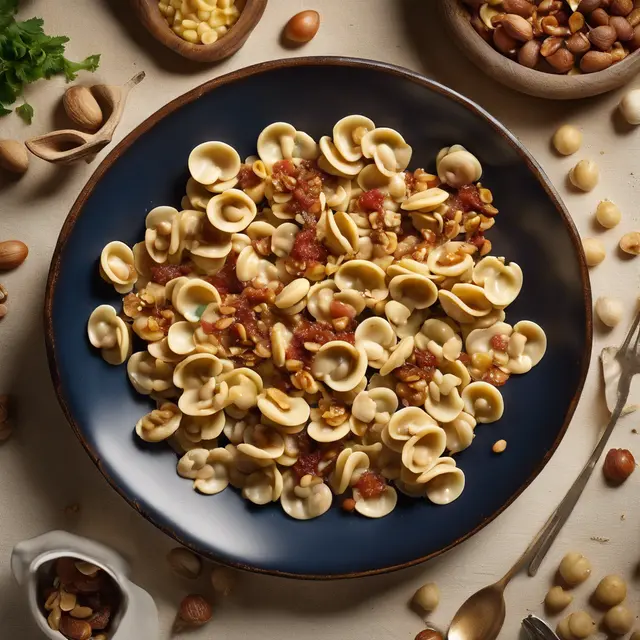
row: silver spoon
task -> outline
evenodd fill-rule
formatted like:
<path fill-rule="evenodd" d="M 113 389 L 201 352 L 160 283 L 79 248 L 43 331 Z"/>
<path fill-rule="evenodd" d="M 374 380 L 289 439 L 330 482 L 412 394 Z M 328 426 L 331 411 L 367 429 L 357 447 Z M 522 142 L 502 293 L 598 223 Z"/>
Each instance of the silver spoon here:
<path fill-rule="evenodd" d="M 610 420 L 586 465 L 560 504 L 526 550 L 502 579 L 472 595 L 460 608 L 455 615 L 447 636 L 448 640 L 495 640 L 503 626 L 506 610 L 504 592 L 511 579 L 528 563 L 531 577 L 535 574 L 552 543 L 568 518 L 582 493 L 622 412 L 628 397 L 632 378 L 640 371 L 640 331 L 634 340 L 634 335 L 640 324 L 640 311 L 638 311 L 633 323 L 616 357 L 620 363 L 622 372 L 618 386 L 618 399 Z"/>

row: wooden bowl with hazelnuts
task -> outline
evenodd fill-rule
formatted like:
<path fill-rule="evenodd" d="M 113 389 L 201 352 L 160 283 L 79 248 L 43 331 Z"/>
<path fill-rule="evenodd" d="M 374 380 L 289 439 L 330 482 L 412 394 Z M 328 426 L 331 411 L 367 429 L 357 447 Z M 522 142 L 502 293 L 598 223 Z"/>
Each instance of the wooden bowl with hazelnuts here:
<path fill-rule="evenodd" d="M 578 99 L 605 93 L 623 85 L 640 73 L 640 8 L 635 0 L 440 0 L 440 10 L 457 43 L 465 54 L 491 77 L 511 88 L 530 95 L 552 99 Z"/>

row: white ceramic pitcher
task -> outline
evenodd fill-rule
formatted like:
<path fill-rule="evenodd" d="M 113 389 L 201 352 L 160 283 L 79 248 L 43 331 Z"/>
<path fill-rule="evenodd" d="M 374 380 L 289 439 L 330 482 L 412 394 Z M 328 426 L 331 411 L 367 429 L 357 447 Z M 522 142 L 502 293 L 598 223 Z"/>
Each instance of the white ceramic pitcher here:
<path fill-rule="evenodd" d="M 48 570 L 52 562 L 61 557 L 73 557 L 93 564 L 101 568 L 114 579 L 121 592 L 121 602 L 118 610 L 112 620 L 109 635 L 110 640 L 156 640 L 159 635 L 157 607 L 150 595 L 128 579 L 130 569 L 122 557 L 107 547 L 94 541 L 62 531 L 52 531 L 35 538 L 21 542 L 14 547 L 11 559 L 12 571 L 19 585 L 25 590 L 33 619 L 44 634 L 52 640 L 66 640 L 62 634 L 50 628 L 42 611 L 41 597 L 38 593 L 38 576 L 43 572 Z"/>

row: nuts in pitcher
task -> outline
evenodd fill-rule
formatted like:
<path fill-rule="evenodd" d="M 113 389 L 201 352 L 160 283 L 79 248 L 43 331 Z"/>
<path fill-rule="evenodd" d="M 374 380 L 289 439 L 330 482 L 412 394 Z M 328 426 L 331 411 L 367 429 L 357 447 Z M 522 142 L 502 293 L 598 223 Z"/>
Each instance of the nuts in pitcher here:
<path fill-rule="evenodd" d="M 108 640 L 110 633 L 110 622 L 120 602 L 120 592 L 114 580 L 98 566 L 80 559 L 69 557 L 64 557 L 56 560 L 46 586 L 42 592 L 41 599 L 43 612 L 51 629 L 57 631 L 70 640 Z"/>
<path fill-rule="evenodd" d="M 640 8 L 631 0 L 583 0 L 579 3 L 561 0 L 463 0 L 469 8 L 469 19 L 476 32 L 487 42 L 504 55 L 516 60 L 526 67 L 550 73 L 563 74 L 594 73 L 605 69 L 625 58 L 640 48 Z"/>

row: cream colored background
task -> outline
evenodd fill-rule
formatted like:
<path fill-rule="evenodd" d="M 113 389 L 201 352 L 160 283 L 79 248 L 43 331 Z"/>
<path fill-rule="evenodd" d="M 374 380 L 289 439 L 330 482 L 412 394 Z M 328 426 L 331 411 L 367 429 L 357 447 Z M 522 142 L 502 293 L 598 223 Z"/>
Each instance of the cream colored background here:
<path fill-rule="evenodd" d="M 133 92 L 116 136 L 117 141 L 166 102 L 212 77 L 261 61 L 294 55 L 334 54 L 379 59 L 423 72 L 476 100 L 515 132 L 538 159 L 561 192 L 582 234 L 599 233 L 608 249 L 607 261 L 591 272 L 594 296 L 606 293 L 626 298 L 626 322 L 608 335 L 596 328 L 593 363 L 580 405 L 561 447 L 538 479 L 506 513 L 471 540 L 431 563 L 391 575 L 336 583 L 312 583 L 245 575 L 231 598 L 216 605 L 215 620 L 192 638 L 287 640 L 334 638 L 349 640 L 411 640 L 422 627 L 420 619 L 405 606 L 415 589 L 425 581 L 437 581 L 443 600 L 434 620 L 445 625 L 467 595 L 500 577 L 527 544 L 583 465 L 607 416 L 601 398 L 597 355 L 603 346 L 620 342 L 632 313 L 632 302 L 640 287 L 640 259 L 622 260 L 615 245 L 623 232 L 639 228 L 640 130 L 625 130 L 613 115 L 620 94 L 571 103 L 552 103 L 515 94 L 488 79 L 460 55 L 444 33 L 429 0 L 273 0 L 246 46 L 233 58 L 216 67 L 196 66 L 167 52 L 140 28 L 124 0 L 23 0 L 21 16 L 43 15 L 48 32 L 69 34 L 68 57 L 77 58 L 101 51 L 102 65 L 96 76 L 82 75 L 80 81 L 121 83 L 143 68 L 148 78 Z M 145 521 L 109 488 L 66 424 L 50 385 L 42 334 L 43 293 L 51 255 L 60 228 L 76 196 L 98 163 L 57 169 L 35 159 L 29 172 L 20 182 L 0 182 L 0 239 L 18 238 L 30 245 L 30 257 L 20 269 L 0 278 L 10 291 L 8 316 L 0 323 L 0 392 L 16 393 L 19 411 L 15 436 L 0 449 L 0 640 L 35 640 L 41 636 L 31 625 L 24 602 L 9 572 L 10 549 L 18 541 L 60 526 L 108 543 L 132 559 L 135 579 L 152 593 L 159 606 L 163 631 L 166 638 L 178 600 L 194 587 L 171 576 L 163 559 L 173 542 Z M 637 508 L 640 472 L 619 490 L 608 489 L 597 472 L 537 578 L 519 577 L 508 591 L 508 617 L 502 640 L 517 638 L 521 617 L 538 610 L 558 559 L 571 548 L 591 557 L 597 576 L 616 570 L 631 580 L 630 600 L 637 611 L 640 512 Z M 556 158 L 549 149 L 549 139 L 556 126 L 566 120 L 583 127 L 586 141 L 578 157 L 594 158 L 601 167 L 601 183 L 593 193 L 584 196 L 568 192 L 564 177 L 573 160 Z M 14 115 L 0 120 L 0 136 L 21 138 L 45 132 L 58 124 L 64 82 L 58 79 L 29 88 L 28 96 L 37 109 L 35 123 L 28 129 Z M 324 21 L 317 37 L 299 52 L 285 51 L 279 44 L 279 30 L 289 17 L 303 8 L 318 8 Z M 625 215 L 620 228 L 600 234 L 592 225 L 592 215 L 599 198 L 615 199 Z M 631 434 L 631 427 L 640 427 L 639 417 L 627 417 L 615 432 L 612 445 L 630 447 L 640 456 L 640 436 Z M 64 506 L 76 502 L 83 506 L 79 516 L 64 516 Z M 578 594 L 579 607 L 595 583 L 594 577 Z M 609 543 L 594 542 L 592 536 L 611 538 Z M 403 543 L 399 540 L 380 540 L 380 545 Z"/>

